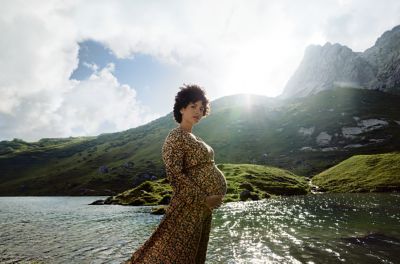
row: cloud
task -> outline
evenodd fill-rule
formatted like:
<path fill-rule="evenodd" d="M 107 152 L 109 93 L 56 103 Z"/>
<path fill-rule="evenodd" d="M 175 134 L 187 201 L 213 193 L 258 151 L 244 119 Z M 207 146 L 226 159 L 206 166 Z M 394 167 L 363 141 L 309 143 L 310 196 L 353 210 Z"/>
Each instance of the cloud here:
<path fill-rule="evenodd" d="M 326 41 L 339 42 L 357 51 L 361 51 L 373 45 L 377 37 L 400 22 L 400 1 L 389 0 L 380 2 L 355 0 L 299 1 L 234 1 L 228 0 L 210 1 L 109 1 L 105 0 L 87 1 L 2 1 L 0 13 L 0 99 L 0 139 L 22 138 L 26 140 L 36 140 L 42 137 L 51 137 L 77 135 L 94 135 L 98 133 L 121 130 L 141 124 L 158 115 L 137 101 L 134 88 L 118 83 L 111 66 L 101 69 L 94 65 L 88 65 L 94 72 L 90 79 L 79 82 L 68 79 L 78 64 L 78 43 L 88 39 L 100 42 L 121 58 L 134 57 L 136 53 L 144 53 L 180 69 L 179 77 L 180 83 L 165 83 L 165 87 L 156 87 L 170 96 L 162 99 L 172 103 L 175 90 L 183 83 L 199 83 L 206 88 L 211 99 L 238 92 L 249 92 L 273 96 L 278 95 L 300 62 L 307 44 L 322 44 Z"/>
<path fill-rule="evenodd" d="M 71 80 L 68 88 L 61 96 L 54 91 L 40 91 L 20 99 L 20 104 L 14 108 L 12 114 L 0 114 L 0 122 L 8 125 L 2 128 L 2 137 L 14 138 L 17 131 L 19 138 L 35 140 L 45 137 L 63 137 L 89 135 L 97 135 L 103 133 L 119 131 L 125 130 L 148 122 L 160 116 L 152 113 L 149 109 L 136 100 L 136 91 L 127 85 L 120 84 L 113 74 L 114 66 L 110 64 L 106 67 L 93 73 L 87 80 L 81 81 Z"/>
<path fill-rule="evenodd" d="M 4 4 L 1 11 L 0 28 L 2 35 L 0 43 L 0 139 L 21 138 L 28 141 L 34 141 L 44 137 L 57 137 L 95 135 L 102 133 L 119 131 L 143 124 L 159 116 L 136 100 L 136 91 L 131 87 L 119 84 L 113 73 L 112 65 L 98 71 L 96 65 L 90 66 L 94 72 L 88 80 L 82 81 L 69 80 L 69 77 L 78 64 L 78 43 L 80 39 L 79 28 L 71 14 L 76 6 L 62 2 L 49 1 L 31 2 L 9 2 Z"/>
<path fill-rule="evenodd" d="M 159 116 L 150 113 L 149 109 L 142 105 L 136 99 L 136 91 L 127 85 L 121 85 L 113 74 L 114 67 L 113 63 L 104 68 L 99 71 L 95 71 L 87 80 L 74 82 L 70 90 L 64 94 L 62 103 L 59 108 L 54 113 L 63 123 L 62 129 L 65 136 L 70 135 L 95 135 L 106 132 L 113 132 L 128 129 L 150 121 Z"/>
<path fill-rule="evenodd" d="M 388 30 L 400 23 L 400 4 L 398 1 L 390 0 L 386 0 L 379 4 L 374 1 L 364 1 L 360 0 L 346 1 L 338 1 L 338 8 L 336 9 L 330 14 L 325 23 L 323 29 L 326 39 L 332 42 L 340 43 L 346 45 L 355 51 L 363 51 L 373 45 L 378 37 Z"/>

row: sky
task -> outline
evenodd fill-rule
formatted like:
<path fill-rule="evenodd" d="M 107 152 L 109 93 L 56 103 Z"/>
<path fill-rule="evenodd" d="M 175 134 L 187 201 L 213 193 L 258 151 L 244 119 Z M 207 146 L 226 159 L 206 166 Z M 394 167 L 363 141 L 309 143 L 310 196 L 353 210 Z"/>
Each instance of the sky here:
<path fill-rule="evenodd" d="M 286 83 L 299 65 L 306 47 L 312 44 L 339 43 L 360 52 L 372 46 L 382 33 L 400 24 L 400 1 L 394 0 L 371 1 L 367 0 L 291 0 L 218 0 L 193 1 L 97 0 L 72 0 L 68 1 L 46 0 L 21 1 L 17 0 L 1 0 L 0 16 L 0 141 L 17 138 L 32 142 L 43 138 L 89 136 L 121 131 L 145 124 L 172 111 L 175 95 L 183 84 L 194 83 L 204 87 L 210 100 L 237 93 L 249 93 L 275 97 L 282 93 Z"/>

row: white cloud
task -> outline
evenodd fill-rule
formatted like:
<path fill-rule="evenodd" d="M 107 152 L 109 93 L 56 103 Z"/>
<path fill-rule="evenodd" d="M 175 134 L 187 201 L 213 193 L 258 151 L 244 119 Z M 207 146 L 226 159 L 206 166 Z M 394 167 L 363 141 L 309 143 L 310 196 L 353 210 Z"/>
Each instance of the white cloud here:
<path fill-rule="evenodd" d="M 119 84 L 112 71 L 112 65 L 97 72 L 97 65 L 92 65 L 93 75 L 87 80 L 79 82 L 68 79 L 77 66 L 78 56 L 79 27 L 71 17 L 75 5 L 63 5 L 63 2 L 12 2 L 5 3 L 1 11 L 0 28 L 2 35 L 0 42 L 0 140 L 5 139 L 20 138 L 30 141 L 34 141 L 44 137 L 60 137 L 90 135 L 96 135 L 101 133 L 119 131 L 143 124 L 159 116 L 136 100 L 135 90 L 128 86 Z"/>
<path fill-rule="evenodd" d="M 94 72 L 88 80 L 74 82 L 70 90 L 64 94 L 62 103 L 55 113 L 63 123 L 62 127 L 64 135 L 94 135 L 106 132 L 113 132 L 128 129 L 152 120 L 158 116 L 154 114 L 150 114 L 148 109 L 140 104 L 136 99 L 136 92 L 127 85 L 121 85 L 113 74 L 114 65 L 110 64 L 98 72 Z"/>
<path fill-rule="evenodd" d="M 378 2 L 357 0 L 297 1 L 282 0 L 270 1 L 211 1 L 130 1 L 126 0 L 116 1 L 99 0 L 78 1 L 11 1 L 3 1 L 0 13 L 0 98 L 0 139 L 11 139 L 15 137 L 31 140 L 52 136 L 89 135 L 132 127 L 145 122 L 155 115 L 137 101 L 134 88 L 118 84 L 111 68 L 97 69 L 95 65 L 88 65 L 94 72 L 90 79 L 80 82 L 70 81 L 69 77 L 78 64 L 78 42 L 89 39 L 103 43 L 121 58 L 134 56 L 135 53 L 146 53 L 180 68 L 179 85 L 183 83 L 198 83 L 206 87 L 211 98 L 238 92 L 250 92 L 273 96 L 279 94 L 290 76 L 299 64 L 306 46 L 316 42 L 322 45 L 325 41 L 339 42 L 357 51 L 361 51 L 373 45 L 378 36 L 400 23 L 400 2 L 392 0 Z M 169 98 L 162 99 L 171 103 L 175 94 L 168 92 Z M 176 87 L 175 83 L 166 83 L 164 87 Z"/>

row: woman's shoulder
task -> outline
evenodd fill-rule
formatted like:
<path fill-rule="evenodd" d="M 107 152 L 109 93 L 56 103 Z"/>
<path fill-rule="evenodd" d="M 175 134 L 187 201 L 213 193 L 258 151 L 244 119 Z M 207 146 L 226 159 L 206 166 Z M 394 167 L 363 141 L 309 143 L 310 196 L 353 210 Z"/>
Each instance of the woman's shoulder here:
<path fill-rule="evenodd" d="M 166 141 L 173 141 L 177 140 L 182 139 L 182 138 L 184 135 L 183 131 L 178 127 L 174 127 L 176 128 L 171 129 L 168 134 L 166 138 Z"/>
<path fill-rule="evenodd" d="M 182 130 L 178 128 L 174 128 L 171 130 L 170 131 L 165 139 L 162 149 L 163 149 L 163 151 L 174 149 L 180 149 L 184 147 L 185 143 L 184 143 L 186 139 L 185 140 L 185 135 Z"/>
<path fill-rule="evenodd" d="M 182 129 L 179 128 L 181 127 L 176 127 L 172 129 L 169 131 L 168 137 L 169 136 L 179 136 L 183 134 L 182 131 L 183 133 Z"/>

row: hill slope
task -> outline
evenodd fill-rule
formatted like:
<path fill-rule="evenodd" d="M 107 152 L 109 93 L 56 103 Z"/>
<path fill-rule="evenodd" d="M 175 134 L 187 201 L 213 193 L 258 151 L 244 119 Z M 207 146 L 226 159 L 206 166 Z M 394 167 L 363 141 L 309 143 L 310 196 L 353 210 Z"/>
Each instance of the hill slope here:
<path fill-rule="evenodd" d="M 298 175 L 314 175 L 356 154 L 381 153 L 400 150 L 400 109 L 398 105 L 400 96 L 370 90 L 343 88 L 335 90 L 329 90 L 304 98 L 281 100 L 273 99 L 262 96 L 239 95 L 226 97 L 213 101 L 211 115 L 202 120 L 193 132 L 201 137 L 214 148 L 216 154 L 215 159 L 217 163 L 247 163 L 274 166 L 292 171 Z M 55 139 L 43 139 L 37 142 L 29 143 L 18 140 L 0 142 L 0 195 L 112 195 L 134 187 L 146 180 L 165 177 L 161 156 L 161 146 L 169 131 L 177 125 L 174 121 L 171 113 L 142 126 L 117 133 L 104 134 L 94 137 Z"/>
<path fill-rule="evenodd" d="M 330 192 L 368 192 L 372 191 L 376 192 L 383 191 L 400 191 L 400 153 L 391 153 L 387 154 L 365 155 L 356 155 L 321 173 L 313 177 L 312 183 Z"/>

